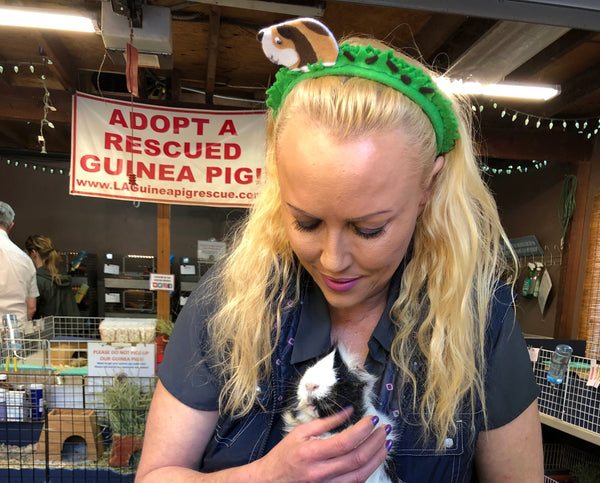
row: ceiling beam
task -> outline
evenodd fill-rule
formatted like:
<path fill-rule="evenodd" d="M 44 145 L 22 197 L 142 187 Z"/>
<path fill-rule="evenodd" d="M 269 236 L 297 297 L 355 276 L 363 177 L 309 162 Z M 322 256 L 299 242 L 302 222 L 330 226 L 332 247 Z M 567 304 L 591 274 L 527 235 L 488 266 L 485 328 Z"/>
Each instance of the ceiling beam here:
<path fill-rule="evenodd" d="M 507 80 L 517 81 L 526 79 L 530 79 L 542 71 L 549 65 L 561 58 L 572 53 L 574 49 L 585 43 L 594 40 L 598 33 L 584 30 L 577 30 L 573 29 L 551 44 L 507 76 Z"/>
<path fill-rule="evenodd" d="M 599 63 L 587 69 L 580 74 L 564 82 L 561 86 L 561 94 L 545 103 L 543 107 L 543 115 L 546 117 L 551 117 L 564 111 L 584 97 L 592 92 L 600 90 L 600 63 Z"/>
<path fill-rule="evenodd" d="M 440 15 L 434 14 L 424 26 L 419 31 L 415 36 L 414 42 L 418 49 L 417 55 L 424 59 L 430 59 L 444 44 L 448 38 L 452 36 L 466 20 L 465 17 L 456 15 Z"/>
<path fill-rule="evenodd" d="M 44 56 L 52 60 L 51 67 L 64 89 L 73 94 L 76 90 L 76 68 L 68 55 L 68 52 L 62 41 L 54 34 L 45 33 L 39 32 L 39 43 L 42 48 Z"/>
<path fill-rule="evenodd" d="M 467 18 L 463 22 L 446 40 L 444 44 L 440 47 L 434 57 L 433 55 L 427 58 L 427 63 L 434 66 L 441 71 L 445 71 L 473 45 L 498 23 L 494 20 L 488 19 L 471 19 Z"/>
<path fill-rule="evenodd" d="M 209 105 L 213 105 L 213 98 L 215 90 L 216 70 L 219 40 L 220 20 L 220 7 L 211 4 L 210 9 L 210 13 L 208 34 L 206 78 L 205 97 L 205 103 Z"/>
<path fill-rule="evenodd" d="M 434 12 L 523 22 L 558 26 L 588 30 L 597 31 L 600 24 L 600 2 L 588 0 L 580 0 L 579 5 L 573 5 L 573 1 L 568 2 L 557 0 L 420 0 L 339 0 L 348 3 L 359 3 L 364 5 L 383 6 Z"/>
<path fill-rule="evenodd" d="M 584 140 L 580 134 L 563 132 L 559 134 L 555 132 L 531 129 L 486 127 L 482 125 L 481 132 L 483 139 L 480 155 L 490 158 L 497 158 L 511 160 L 546 160 L 550 162 L 576 162 L 588 159 L 592 152 L 594 142 Z"/>
<path fill-rule="evenodd" d="M 32 121 L 36 122 L 41 120 L 43 116 L 43 100 L 44 92 L 43 88 L 6 86 L 2 91 L 3 100 L 0 104 L 0 119 L 28 121 Z M 56 109 L 56 111 L 48 113 L 48 119 L 54 123 L 71 123 L 71 111 L 72 97 L 68 92 L 57 90 L 50 90 L 50 97 L 53 105 Z"/>
<path fill-rule="evenodd" d="M 506 76 L 568 32 L 568 28 L 562 27 L 539 25 L 534 25 L 522 22 L 502 21 L 496 24 L 482 36 L 449 67 L 448 74 L 454 78 L 468 80 L 472 80 L 483 83 L 496 83 L 504 80 Z"/>

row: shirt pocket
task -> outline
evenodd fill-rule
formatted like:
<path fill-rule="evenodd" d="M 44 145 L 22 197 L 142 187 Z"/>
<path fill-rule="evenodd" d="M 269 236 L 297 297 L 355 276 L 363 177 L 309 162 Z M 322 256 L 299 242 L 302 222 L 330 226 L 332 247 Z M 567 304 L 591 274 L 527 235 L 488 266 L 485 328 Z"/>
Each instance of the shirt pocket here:
<path fill-rule="evenodd" d="M 411 414 L 406 421 L 399 421 L 399 435 L 395 441 L 391 451 L 399 475 L 405 482 L 433 482 L 456 483 L 464 481 L 465 477 L 471 474 L 471 461 L 473 454 L 472 446 L 469 444 L 470 438 L 471 415 L 458 415 L 455 420 L 457 431 L 445 439 L 445 447 L 441 450 L 437 449 L 435 439 L 423 439 L 418 414 Z"/>
<path fill-rule="evenodd" d="M 213 435 L 213 440 L 220 446 L 230 447 L 236 444 L 240 440 L 246 444 L 250 438 L 252 441 L 260 440 L 267 429 L 265 408 L 270 407 L 272 396 L 272 386 L 270 383 L 258 387 L 259 395 L 257 401 L 249 414 L 241 418 L 234 418 L 227 416 L 222 416 L 218 422 Z"/>

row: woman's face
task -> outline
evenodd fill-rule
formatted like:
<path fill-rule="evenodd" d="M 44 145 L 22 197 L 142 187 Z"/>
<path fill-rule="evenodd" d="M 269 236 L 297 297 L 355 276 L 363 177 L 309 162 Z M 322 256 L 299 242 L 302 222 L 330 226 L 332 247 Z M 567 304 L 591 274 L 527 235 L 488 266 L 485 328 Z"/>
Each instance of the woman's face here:
<path fill-rule="evenodd" d="M 416 221 L 428 198 L 428 191 L 422 187 L 420 164 L 408 147 L 401 128 L 339 142 L 325 129 L 299 118 L 288 123 L 280 137 L 277 147 L 278 178 L 281 191 L 283 219 L 291 245 L 299 260 L 321 289 L 332 310 L 346 311 L 379 309 L 385 306 L 390 278 L 404 257 L 414 231 Z"/>

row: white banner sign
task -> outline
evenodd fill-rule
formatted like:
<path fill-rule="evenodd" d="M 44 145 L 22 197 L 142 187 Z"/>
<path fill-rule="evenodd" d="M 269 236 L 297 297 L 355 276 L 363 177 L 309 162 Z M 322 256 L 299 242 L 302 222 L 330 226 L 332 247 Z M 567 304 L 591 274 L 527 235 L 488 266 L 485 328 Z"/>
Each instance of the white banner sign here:
<path fill-rule="evenodd" d="M 265 111 L 211 111 L 161 107 L 102 98 L 78 93 L 73 98 L 72 145 L 70 180 L 70 194 L 127 200 L 175 204 L 190 204 L 214 206 L 249 206 L 258 193 L 264 163 Z"/>
<path fill-rule="evenodd" d="M 152 377 L 155 373 L 155 344 L 138 344 L 134 345 L 124 344 L 115 344 L 88 342 L 88 376 L 114 376 L 122 373 L 132 377 Z"/>

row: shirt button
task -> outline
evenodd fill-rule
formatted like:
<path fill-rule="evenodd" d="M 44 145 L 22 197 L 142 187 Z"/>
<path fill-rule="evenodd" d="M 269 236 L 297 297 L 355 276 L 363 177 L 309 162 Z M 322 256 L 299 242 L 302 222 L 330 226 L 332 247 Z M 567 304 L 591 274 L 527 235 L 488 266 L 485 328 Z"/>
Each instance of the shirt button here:
<path fill-rule="evenodd" d="M 445 441 L 445 445 L 448 449 L 453 447 L 454 443 L 453 439 L 451 438 L 447 438 Z"/>

